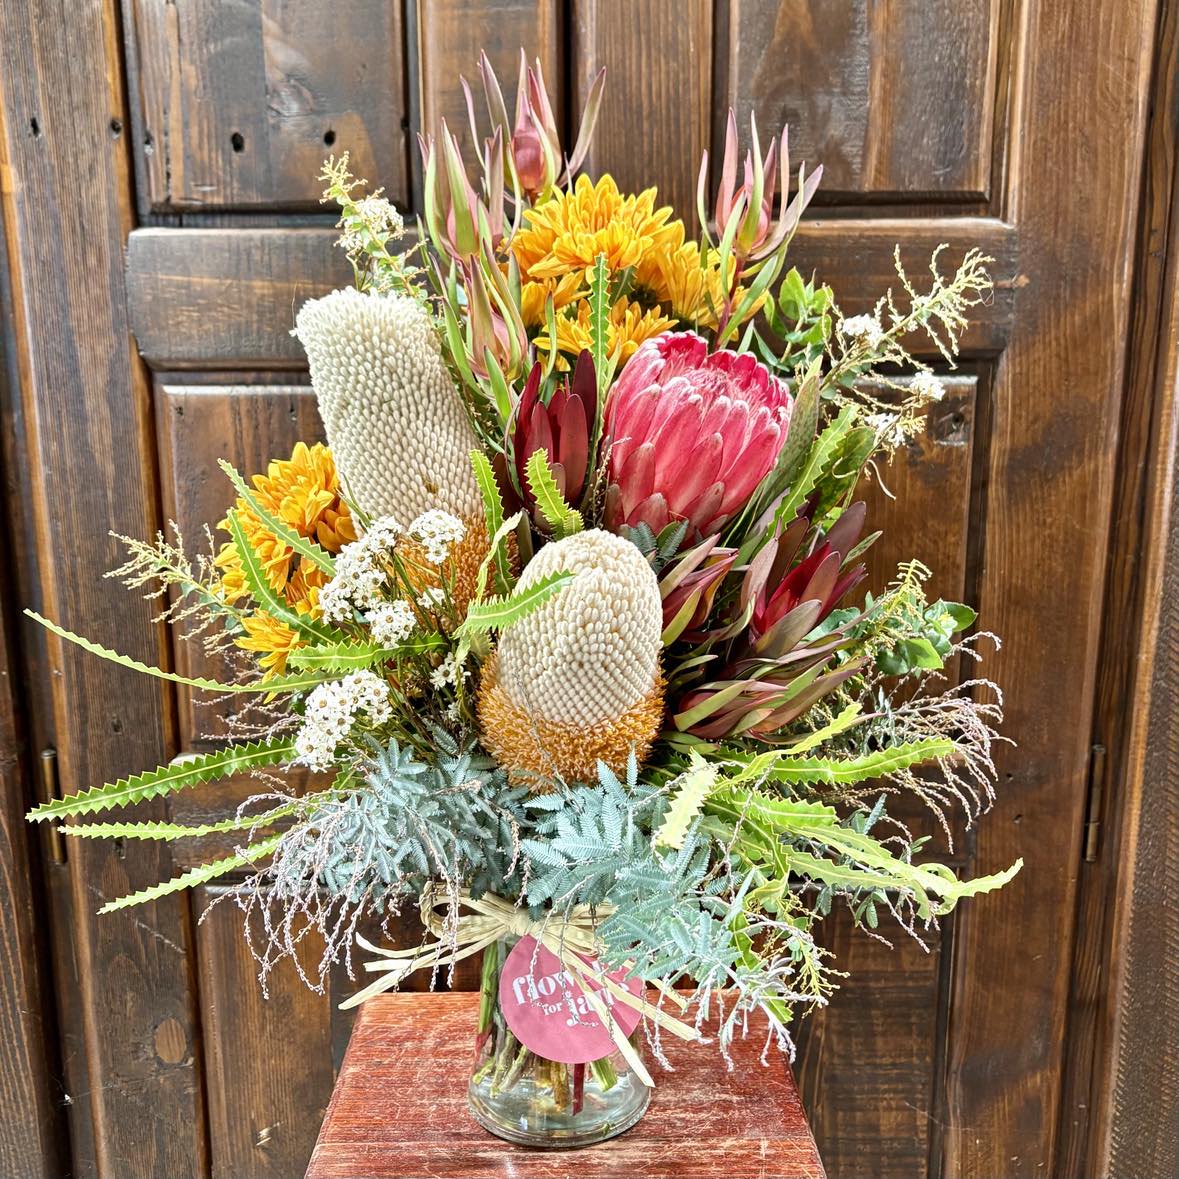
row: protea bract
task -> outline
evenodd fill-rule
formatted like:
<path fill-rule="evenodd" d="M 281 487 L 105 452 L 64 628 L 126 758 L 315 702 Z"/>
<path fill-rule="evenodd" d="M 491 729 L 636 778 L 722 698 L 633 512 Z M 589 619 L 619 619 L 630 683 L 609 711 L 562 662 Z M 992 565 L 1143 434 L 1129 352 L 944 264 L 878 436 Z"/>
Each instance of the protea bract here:
<path fill-rule="evenodd" d="M 689 537 L 715 533 L 745 505 L 766 475 L 773 469 L 787 437 L 793 404 L 788 388 L 751 354 L 722 350 L 710 354 L 705 340 L 692 332 L 663 334 L 641 345 L 623 369 L 606 405 L 605 432 L 610 441 L 604 523 L 613 531 L 646 523 L 656 535 L 673 520 L 687 520 Z"/>

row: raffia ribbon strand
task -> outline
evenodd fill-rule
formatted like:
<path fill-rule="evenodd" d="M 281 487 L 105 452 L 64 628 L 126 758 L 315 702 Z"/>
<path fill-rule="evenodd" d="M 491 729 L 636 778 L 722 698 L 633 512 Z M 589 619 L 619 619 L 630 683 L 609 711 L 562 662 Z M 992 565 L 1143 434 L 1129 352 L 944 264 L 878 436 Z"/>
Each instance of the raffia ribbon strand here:
<path fill-rule="evenodd" d="M 617 1001 L 635 1009 L 662 1029 L 688 1042 L 701 1038 L 697 1030 L 589 967 L 583 957 L 595 957 L 598 951 L 595 928 L 598 921 L 613 910 L 608 906 L 576 907 L 565 915 L 549 914 L 535 921 L 525 910 L 492 893 L 475 900 L 465 889 L 457 894 L 457 916 L 451 929 L 451 898 L 427 884 L 420 901 L 421 920 L 434 941 L 401 950 L 379 947 L 358 935 L 358 945 L 379 957 L 362 965 L 364 970 L 382 975 L 339 1005 L 343 1009 L 351 1008 L 380 993 L 397 987 L 406 976 L 421 969 L 449 968 L 508 936 L 532 936 L 553 954 L 582 987 L 586 1000 L 637 1077 L 648 1087 L 655 1085 L 646 1067 L 593 985 L 602 984 Z M 682 1011 L 686 1002 L 667 987 L 659 986 L 661 993 Z"/>

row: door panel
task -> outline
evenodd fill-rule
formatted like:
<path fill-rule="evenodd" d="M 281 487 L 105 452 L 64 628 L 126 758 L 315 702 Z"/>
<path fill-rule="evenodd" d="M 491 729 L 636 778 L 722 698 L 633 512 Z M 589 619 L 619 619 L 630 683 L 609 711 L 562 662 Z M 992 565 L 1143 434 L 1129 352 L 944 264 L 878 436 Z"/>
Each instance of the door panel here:
<path fill-rule="evenodd" d="M 894 243 L 917 282 L 939 243 L 945 271 L 976 243 L 994 258 L 995 293 L 962 336 L 963 358 L 924 438 L 905 450 L 866 493 L 883 538 L 871 556 L 873 585 L 885 585 L 900 558 L 914 555 L 934 569 L 933 592 L 979 604 L 1006 646 L 982 668 L 1005 684 L 1012 747 L 1002 750 L 1000 804 L 977 833 L 951 827 L 963 871 L 991 871 L 1024 854 L 1026 870 L 1004 893 L 969 904 L 920 944 L 897 932 L 891 948 L 833 920 L 823 934 L 852 975 L 829 1007 L 800 1029 L 797 1069 L 831 1175 L 1044 1175 L 1053 1169 L 1100 598 L 1126 332 L 1126 292 L 1156 0 L 895 2 L 511 0 L 503 3 L 350 0 L 325 8 L 266 0 L 122 0 L 123 52 L 112 2 L 71 6 L 68 44 L 107 46 L 107 77 L 92 69 L 81 84 L 100 124 L 79 142 L 40 141 L 28 128 L 73 117 L 61 98 L 22 91 L 19 69 L 6 72 L 4 146 L 20 185 L 3 190 L 13 221 L 37 481 L 33 509 L 44 540 L 43 601 L 69 625 L 150 659 L 160 637 L 145 610 L 96 580 L 115 555 L 93 520 L 142 535 L 171 514 L 192 543 L 222 516 L 231 494 L 214 461 L 224 454 L 248 473 L 320 431 L 292 326 L 298 304 L 349 280 L 313 175 L 326 152 L 351 149 L 358 169 L 414 215 L 422 210 L 406 134 L 442 118 L 466 136 L 460 71 L 472 79 L 482 44 L 513 93 L 517 47 L 540 58 L 553 91 L 576 107 L 599 64 L 610 70 L 591 171 L 610 170 L 625 187 L 651 183 L 690 221 L 700 150 L 722 150 L 725 108 L 757 113 L 764 135 L 789 121 L 792 157 L 826 167 L 823 194 L 793 244 L 793 263 L 833 284 L 846 313 L 865 311 L 892 284 Z M 55 927 L 85 972 L 81 1000 L 87 1059 L 73 1071 L 95 1125 L 95 1174 L 298 1176 L 350 1026 L 333 1008 L 349 984 L 334 976 L 327 997 L 304 991 L 291 970 L 272 976 L 270 1002 L 262 1001 L 231 900 L 194 927 L 207 894 L 96 924 L 94 898 L 170 870 L 155 848 L 71 848 L 72 907 L 56 904 Z M 61 675 L 54 710 L 64 789 L 75 789 L 223 737 L 223 715 L 54 648 Z M 52 204 L 77 165 L 70 150 L 92 170 L 101 249 L 58 277 L 35 246 L 72 221 Z M 225 818 L 258 784 L 249 778 L 172 799 L 175 818 Z M 0 46 L 27 45 L 50 73 L 69 60 L 33 33 L 45 16 L 0 7 Z M 147 373 L 129 352 L 111 359 L 109 341 L 126 335 L 119 247 L 126 236 L 126 308 Z M 181 635 L 169 636 L 178 668 L 216 671 Z M 222 849 L 208 842 L 174 849 L 175 866 L 197 863 Z M 62 314 L 82 353 L 66 366 L 56 350 Z M 936 820 L 907 806 L 903 818 L 944 842 Z M 98 272 L 113 296 L 96 312 L 89 281 Z M 99 472 L 64 457 L 98 454 Z"/>
<path fill-rule="evenodd" d="M 154 383 L 165 516 L 177 525 L 190 553 L 215 551 L 228 537 L 216 527 L 234 500 L 233 488 L 215 462 L 222 457 L 246 476 L 265 471 L 270 459 L 288 456 L 297 441 L 323 441 L 323 432 L 310 386 L 283 384 L 195 384 L 163 379 Z M 240 705 L 181 687 L 177 691 L 182 748 L 207 748 L 229 737 L 227 719 Z M 233 676 L 230 654 L 208 655 L 199 639 L 182 623 L 174 628 L 177 670 L 188 676 L 221 679 Z"/>
<path fill-rule="evenodd" d="M 824 164 L 824 181 L 817 200 L 820 204 L 862 199 L 902 201 L 923 196 L 945 200 L 981 199 L 989 195 L 1001 0 L 931 0 L 925 3 L 876 4 L 866 0 L 786 0 L 732 0 L 718 25 L 717 116 L 732 105 L 742 126 L 755 111 L 762 127 L 777 129 L 787 123 L 792 157 Z"/>
<path fill-rule="evenodd" d="M 406 84 L 401 7 L 381 0 L 334 0 L 329 6 L 280 0 L 225 4 L 217 0 L 194 0 L 179 4 L 158 0 L 129 0 L 126 10 L 132 80 L 138 82 L 135 157 L 141 191 L 140 210 L 145 213 L 239 209 L 318 209 L 323 186 L 317 177 L 325 155 L 349 151 L 355 175 L 380 178 L 391 199 L 401 205 L 408 197 Z"/>

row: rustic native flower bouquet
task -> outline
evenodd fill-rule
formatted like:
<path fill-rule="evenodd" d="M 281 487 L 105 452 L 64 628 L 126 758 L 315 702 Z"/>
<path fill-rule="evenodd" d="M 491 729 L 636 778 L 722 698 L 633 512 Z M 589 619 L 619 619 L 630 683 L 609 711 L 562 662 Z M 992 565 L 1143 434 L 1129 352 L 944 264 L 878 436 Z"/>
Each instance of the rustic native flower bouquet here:
<path fill-rule="evenodd" d="M 415 243 L 380 193 L 363 197 L 343 158 L 324 169 L 356 285 L 307 302 L 296 316 L 329 446 L 304 444 L 248 481 L 222 463 L 236 492 L 220 549 L 190 560 L 179 539 L 131 540 L 123 579 L 169 597 L 165 615 L 236 671 L 225 683 L 149 668 L 42 620 L 56 634 L 136 670 L 243 703 L 233 720 L 241 742 L 37 808 L 72 836 L 170 840 L 229 830 L 241 840 L 234 854 L 105 906 L 116 910 L 231 873 L 263 973 L 288 953 L 315 987 L 359 943 L 375 978 L 351 1003 L 395 986 L 416 969 L 443 981 L 460 959 L 483 954 L 471 1106 L 484 1126 L 516 1141 L 582 1143 L 622 1131 L 642 1114 L 665 1037 L 712 1038 L 724 1053 L 737 1033 L 787 1047 L 792 1016 L 827 999 L 838 974 L 814 936 L 817 922 L 842 904 L 870 934 L 885 909 L 915 937 L 964 897 L 999 887 L 1020 868 L 964 882 L 886 813 L 891 796 L 916 793 L 943 821 L 955 803 L 973 820 L 991 801 L 999 694 L 987 680 L 954 681 L 946 669 L 977 659 L 971 608 L 926 597 L 927 569 L 910 560 L 878 596 L 859 590 L 873 534 L 857 486 L 916 432 L 943 385 L 909 350 L 921 335 L 951 364 L 968 310 L 988 295 L 987 259 L 971 250 L 953 274 L 913 283 L 903 271 L 869 316 L 842 317 L 830 289 L 786 266 L 788 246 L 821 175 L 800 169 L 793 190 L 785 131 L 762 153 L 755 128 L 742 166 L 731 116 L 715 200 L 708 206 L 709 159 L 700 166 L 698 238 L 647 190 L 635 196 L 579 173 L 602 90 L 596 79 L 576 147 L 564 157 L 539 70 L 522 66 L 513 116 L 485 59 L 479 69 L 490 122 L 474 183 L 450 132 L 421 142 L 426 212 Z M 88 816 L 247 771 L 260 777 L 259 793 L 227 821 L 194 828 L 165 822 L 94 821 Z M 422 914 L 423 944 L 386 949 L 357 935 L 408 909 Z M 316 772 L 301 792 L 275 773 L 296 765 Z M 306 970 L 306 946 L 323 947 L 318 972 Z"/>

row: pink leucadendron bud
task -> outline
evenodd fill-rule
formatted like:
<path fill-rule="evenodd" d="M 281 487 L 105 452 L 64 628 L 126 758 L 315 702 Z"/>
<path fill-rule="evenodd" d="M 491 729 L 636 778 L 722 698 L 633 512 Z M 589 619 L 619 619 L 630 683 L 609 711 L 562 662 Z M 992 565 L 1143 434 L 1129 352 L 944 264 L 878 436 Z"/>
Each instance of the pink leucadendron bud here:
<path fill-rule="evenodd" d="M 610 530 L 646 523 L 656 534 L 671 521 L 687 520 L 690 536 L 714 534 L 744 506 L 776 462 L 786 440 L 794 400 L 784 385 L 750 354 L 724 350 L 709 354 L 706 341 L 692 332 L 665 333 L 641 345 L 624 368 L 606 404 L 606 434 L 610 441 L 605 521 Z"/>
<path fill-rule="evenodd" d="M 735 113 L 730 109 L 727 122 L 725 147 L 720 179 L 713 211 L 714 232 L 722 239 L 729 238 L 732 252 L 744 261 L 755 262 L 772 254 L 791 238 L 821 179 L 822 167 L 817 168 L 809 177 L 800 167 L 797 193 L 792 201 L 787 201 L 791 177 L 786 126 L 782 128 L 781 139 L 773 138 L 763 158 L 755 118 L 750 116 L 751 146 L 745 157 L 742 184 L 737 184 L 739 156 Z M 709 155 L 705 151 L 699 175 L 697 194 L 698 215 L 707 236 L 709 232 L 706 198 L 709 170 Z M 773 216 L 774 200 L 780 185 L 782 209 L 776 221 Z"/>
<path fill-rule="evenodd" d="M 567 159 L 563 155 L 557 123 L 547 91 L 539 59 L 529 66 L 525 54 L 521 51 L 514 117 L 510 124 L 502 90 L 486 55 L 481 53 L 479 67 L 491 127 L 503 136 L 503 153 L 516 189 L 532 203 L 544 199 L 554 187 L 564 182 L 578 170 L 588 150 L 602 98 L 605 70 L 599 70 L 591 85 L 582 108 L 582 116 L 576 141 Z M 463 83 L 473 137 L 477 137 L 473 104 L 469 87 Z"/>

